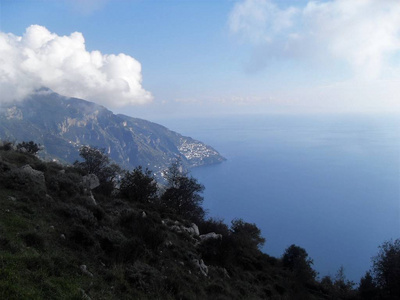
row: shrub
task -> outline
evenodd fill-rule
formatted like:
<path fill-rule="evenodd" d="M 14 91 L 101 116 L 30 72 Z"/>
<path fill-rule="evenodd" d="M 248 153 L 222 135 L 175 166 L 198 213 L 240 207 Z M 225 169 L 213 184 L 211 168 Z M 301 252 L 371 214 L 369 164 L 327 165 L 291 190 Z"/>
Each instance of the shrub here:
<path fill-rule="evenodd" d="M 14 149 L 15 143 L 15 142 L 10 141 L 6 140 L 4 141 L 0 141 L 0 150 L 9 151 Z"/>
<path fill-rule="evenodd" d="M 207 233 L 214 232 L 218 234 L 221 234 L 226 237 L 230 234 L 228 226 L 220 219 L 210 218 L 204 221 L 203 221 L 198 224 L 200 233 L 203 234 Z"/>
<path fill-rule="evenodd" d="M 265 242 L 265 238 L 261 237 L 261 230 L 254 224 L 245 222 L 241 219 L 234 219 L 232 222 L 231 229 L 233 238 L 237 241 L 239 245 L 245 248 L 250 248 L 254 249 L 261 248 Z"/>
<path fill-rule="evenodd" d="M 165 191 L 161 197 L 161 204 L 167 207 L 177 214 L 193 222 L 198 223 L 204 220 L 205 212 L 201 205 L 202 205 L 204 199 L 201 195 L 204 189 L 203 185 L 197 182 L 197 180 L 192 177 L 188 177 L 186 173 L 181 172 L 181 166 L 179 162 L 175 162 L 168 170 L 167 175 L 167 179 L 168 183 Z"/>
<path fill-rule="evenodd" d="M 64 198 L 69 197 L 69 198 L 78 194 L 83 194 L 82 178 L 78 175 L 73 173 L 66 173 L 58 172 L 54 174 L 47 172 L 46 175 L 46 182 L 47 188 L 55 194 Z"/>
<path fill-rule="evenodd" d="M 22 234 L 21 233 L 21 238 L 24 240 L 25 244 L 29 247 L 33 247 L 37 249 L 43 249 L 45 245 L 45 241 L 43 237 L 36 232 L 27 232 Z"/>
<path fill-rule="evenodd" d="M 126 229 L 127 235 L 136 237 L 140 239 L 149 249 L 155 250 L 165 241 L 166 235 L 163 228 L 157 224 L 153 222 L 150 218 L 143 217 L 139 214 L 132 211 L 126 211 L 120 218 L 120 223 L 122 227 Z"/>
<path fill-rule="evenodd" d="M 96 190 L 106 195 L 110 195 L 114 189 L 118 175 L 121 173 L 121 169 L 118 165 L 111 163 L 109 157 L 105 153 L 105 149 L 100 149 L 96 147 L 83 146 L 79 151 L 81 157 L 85 160 L 82 162 L 75 161 L 74 166 L 82 170 L 86 174 L 94 174 L 98 177 L 100 182 L 100 186 Z"/>
<path fill-rule="evenodd" d="M 120 196 L 129 200 L 143 203 L 147 202 L 151 202 L 152 200 L 156 199 L 157 195 L 157 184 L 153 176 L 151 171 L 147 169 L 144 172 L 140 165 L 131 172 L 127 172 L 121 180 L 120 188 Z"/>
<path fill-rule="evenodd" d="M 40 143 L 39 145 L 33 142 L 34 141 L 30 141 L 28 142 L 24 142 L 17 144 L 17 150 L 23 151 L 21 150 L 24 149 L 25 149 L 26 152 L 30 154 L 36 154 L 40 149 Z"/>
<path fill-rule="evenodd" d="M 73 225 L 69 234 L 69 240 L 78 245 L 85 247 L 90 247 L 94 245 L 95 244 L 95 240 L 91 233 L 84 226 L 80 225 Z"/>
<path fill-rule="evenodd" d="M 379 252 L 377 256 L 373 258 L 373 273 L 378 287 L 382 290 L 383 294 L 392 297 L 393 299 L 400 298 L 400 284 L 399 286 L 400 278 L 400 239 L 396 239 L 395 241 L 388 241 L 382 244 L 379 248 L 380 248 Z"/>
<path fill-rule="evenodd" d="M 299 279 L 305 282 L 314 280 L 316 276 L 316 272 L 312 269 L 313 261 L 312 259 L 308 257 L 308 254 L 305 249 L 302 248 L 293 244 L 286 249 L 282 257 L 282 261 L 283 267 L 289 270 Z"/>

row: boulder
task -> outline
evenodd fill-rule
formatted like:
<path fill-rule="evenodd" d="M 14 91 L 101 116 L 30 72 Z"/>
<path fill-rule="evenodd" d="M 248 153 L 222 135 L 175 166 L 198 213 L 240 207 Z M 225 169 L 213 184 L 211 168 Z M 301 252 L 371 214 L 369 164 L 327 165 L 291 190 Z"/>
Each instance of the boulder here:
<path fill-rule="evenodd" d="M 99 186 L 100 184 L 98 177 L 94 174 L 89 174 L 85 176 L 83 176 L 82 180 L 85 187 L 91 190 Z"/>
<path fill-rule="evenodd" d="M 202 259 L 198 260 L 199 259 L 194 259 L 193 262 L 195 265 L 200 271 L 200 273 L 204 275 L 204 276 L 208 276 L 208 267 L 205 265 L 203 260 Z"/>
<path fill-rule="evenodd" d="M 222 235 L 221 234 L 217 234 L 214 232 L 209 232 L 211 233 L 204 234 L 199 236 L 199 237 L 201 241 L 201 242 L 206 241 L 212 239 L 222 239 Z"/>
<path fill-rule="evenodd" d="M 25 165 L 20 168 L 20 169 L 22 172 L 26 174 L 30 177 L 36 182 L 40 183 L 44 185 L 45 184 L 45 180 L 44 173 L 40 171 L 34 169 L 29 165 Z"/>
<path fill-rule="evenodd" d="M 195 236 L 199 236 L 200 234 L 198 226 L 194 223 L 193 222 L 191 228 L 193 229 L 193 233 Z"/>
<path fill-rule="evenodd" d="M 87 266 L 85 265 L 81 265 L 80 268 L 82 272 L 82 273 L 90 277 L 93 277 L 93 274 L 87 270 Z"/>

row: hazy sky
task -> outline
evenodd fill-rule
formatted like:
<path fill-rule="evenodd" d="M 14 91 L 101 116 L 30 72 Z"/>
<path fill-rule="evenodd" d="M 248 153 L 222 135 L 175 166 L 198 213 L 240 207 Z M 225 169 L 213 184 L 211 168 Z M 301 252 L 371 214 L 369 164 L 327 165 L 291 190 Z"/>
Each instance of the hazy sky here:
<path fill-rule="evenodd" d="M 335 0 L 325 1 L 287 0 L 193 0 L 144 0 L 140 1 L 116 0 L 44 0 L 38 1 L 0 0 L 0 85 L 2 102 L 11 98 L 21 98 L 39 86 L 47 86 L 63 95 L 80 97 L 102 104 L 114 111 L 145 118 L 185 115 L 249 112 L 259 113 L 268 112 L 400 112 L 400 0 Z"/>

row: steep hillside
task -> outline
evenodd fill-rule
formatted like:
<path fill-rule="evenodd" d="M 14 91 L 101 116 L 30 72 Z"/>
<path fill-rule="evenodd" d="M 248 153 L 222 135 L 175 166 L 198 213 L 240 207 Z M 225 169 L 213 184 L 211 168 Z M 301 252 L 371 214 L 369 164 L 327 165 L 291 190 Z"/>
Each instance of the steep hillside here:
<path fill-rule="evenodd" d="M 46 163 L 27 153 L 21 153 L 5 147 L 0 148 L 0 299 L 211 299 L 328 299 L 327 291 L 316 281 L 307 279 L 307 270 L 300 276 L 283 265 L 281 261 L 260 252 L 257 246 L 264 241 L 255 225 L 238 220 L 230 228 L 218 220 L 201 220 L 196 224 L 187 220 L 159 201 L 165 197 L 139 200 L 134 194 L 127 197 L 109 196 L 96 192 L 96 181 L 88 181 L 81 169 L 74 167 L 64 167 L 53 162 Z"/>

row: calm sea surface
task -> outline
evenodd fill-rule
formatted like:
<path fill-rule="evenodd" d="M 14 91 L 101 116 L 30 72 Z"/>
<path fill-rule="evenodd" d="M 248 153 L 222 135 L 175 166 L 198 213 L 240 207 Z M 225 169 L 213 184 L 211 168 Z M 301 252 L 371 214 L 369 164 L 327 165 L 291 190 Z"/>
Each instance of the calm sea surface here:
<path fill-rule="evenodd" d="M 343 264 L 347 278 L 357 282 L 371 266 L 371 257 L 377 254 L 379 245 L 386 240 L 400 238 L 400 118 L 393 116 L 362 116 L 358 115 L 320 116 L 259 115 L 255 116 L 236 116 L 171 120 L 157 120 L 162 124 L 175 131 L 202 141 L 212 146 L 228 159 L 225 163 L 193 169 L 191 174 L 206 186 L 204 206 L 209 210 L 209 216 L 223 218 L 227 224 L 233 219 L 239 217 L 258 226 L 266 240 L 263 251 L 273 256 L 280 257 L 286 248 L 294 243 L 306 249 L 320 275 L 334 275 Z"/>

